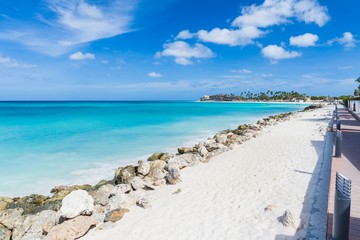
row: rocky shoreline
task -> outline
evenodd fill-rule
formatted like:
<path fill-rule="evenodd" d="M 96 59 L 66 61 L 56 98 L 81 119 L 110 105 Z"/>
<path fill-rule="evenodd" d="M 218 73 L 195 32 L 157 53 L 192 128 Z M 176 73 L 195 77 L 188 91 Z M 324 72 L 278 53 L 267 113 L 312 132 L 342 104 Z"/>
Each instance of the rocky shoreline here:
<path fill-rule="evenodd" d="M 193 147 L 178 147 L 178 154 L 162 153 L 154 153 L 145 161 L 139 161 L 137 166 L 130 165 L 118 168 L 112 180 L 103 180 L 94 186 L 88 185 L 58 186 L 51 189 L 52 197 L 34 194 L 26 197 L 16 198 L 0 197 L 0 239 L 76 239 L 84 235 L 92 228 L 104 229 L 113 227 L 115 222 L 120 220 L 129 210 L 134 205 L 144 208 L 151 208 L 151 191 L 164 184 L 178 184 L 181 180 L 181 169 L 210 161 L 213 157 L 231 149 L 235 146 L 256 137 L 264 127 L 274 125 L 279 122 L 288 120 L 295 113 L 284 113 L 259 120 L 256 124 L 249 125 L 245 124 L 241 125 L 236 129 L 225 130 L 206 140 L 197 144 Z M 319 105 L 311 105 L 302 111 L 308 111 L 320 107 Z"/>

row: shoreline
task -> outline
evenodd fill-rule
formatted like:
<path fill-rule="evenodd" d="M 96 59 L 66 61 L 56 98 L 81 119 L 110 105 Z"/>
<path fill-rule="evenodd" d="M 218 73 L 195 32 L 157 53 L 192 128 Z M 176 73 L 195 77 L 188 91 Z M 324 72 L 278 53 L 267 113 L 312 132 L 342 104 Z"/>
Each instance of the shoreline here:
<path fill-rule="evenodd" d="M 10 208 L 9 212 L 21 207 L 26 211 L 20 215 L 29 214 L 40 213 L 44 210 L 51 211 L 59 211 L 60 206 L 64 204 L 62 202 L 70 192 L 75 192 L 85 190 L 92 196 L 95 204 L 106 207 L 114 197 L 109 198 L 109 194 L 116 188 L 125 186 L 133 188 L 124 196 L 127 191 L 121 193 L 120 202 L 126 202 L 125 207 L 130 207 L 135 204 L 145 208 L 150 201 L 147 196 L 147 191 L 156 189 L 160 186 L 166 184 L 174 185 L 181 182 L 180 173 L 182 173 L 182 168 L 189 169 L 189 167 L 208 162 L 219 155 L 235 148 L 240 144 L 262 134 L 267 127 L 275 125 L 298 113 L 299 112 L 285 113 L 274 116 L 270 116 L 260 120 L 255 124 L 244 124 L 233 130 L 224 130 L 207 140 L 208 142 L 198 144 L 194 147 L 180 147 L 177 155 L 166 153 L 156 153 L 149 157 L 148 162 L 139 162 L 139 165 L 122 167 L 118 168 L 115 174 L 115 179 L 107 181 L 103 180 L 93 187 L 87 184 L 80 186 L 59 186 L 52 189 L 51 193 L 55 194 L 50 198 L 39 195 L 33 195 L 15 199 L 4 208 Z M 139 171 L 144 167 L 148 169 L 146 173 Z M 111 206 L 108 210 L 115 211 L 114 206 Z M 107 188 L 111 188 L 111 191 L 103 192 Z M 118 205 L 114 204 L 122 209 L 125 205 Z M 102 207 L 103 215 L 106 210 Z M 61 223 L 55 226 L 62 226 Z M 135 178 L 138 182 L 133 182 Z M 103 218 L 99 223 L 103 222 Z"/>
<path fill-rule="evenodd" d="M 278 101 L 223 101 L 207 100 L 203 101 L 199 100 L 194 101 L 196 102 L 200 102 L 213 103 L 256 103 L 273 104 L 291 104 L 306 105 L 323 104 L 325 103 L 313 102 L 300 102 Z"/>
<path fill-rule="evenodd" d="M 125 238 L 129 240 L 148 239 L 168 239 L 175 234 L 180 239 L 237 239 L 241 238 L 250 239 L 303 239 L 312 237 L 325 238 L 326 210 L 318 208 L 314 210 L 315 198 L 321 196 L 327 196 L 327 187 L 318 186 L 317 180 L 321 178 L 326 181 L 322 175 L 324 171 L 329 171 L 329 164 L 323 164 L 329 151 L 323 152 L 329 143 L 329 138 L 326 133 L 332 110 L 328 108 L 297 114 L 289 120 L 265 127 L 258 136 L 243 144 L 237 145 L 234 149 L 216 156 L 207 163 L 182 170 L 182 181 L 176 185 L 167 185 L 152 192 L 151 208 L 145 209 L 130 207 L 130 213 L 118 222 L 93 229 L 81 239 L 88 240 Z M 286 211 L 291 212 L 289 222 L 284 220 Z M 289 136 L 294 137 L 290 141 Z"/>
<path fill-rule="evenodd" d="M 48 196 L 51 196 L 50 191 L 54 186 L 65 185 L 79 185 L 88 184 L 95 185 L 102 179 L 111 179 L 116 168 L 120 166 L 124 166 L 137 163 L 136 159 L 147 159 L 147 157 L 156 151 L 170 152 L 176 154 L 178 146 L 191 146 L 201 141 L 205 141 L 207 138 L 211 137 L 226 128 L 236 128 L 238 124 L 250 124 L 254 123 L 261 118 L 266 118 L 268 113 L 264 113 L 255 117 L 245 118 L 241 117 L 240 121 L 234 118 L 230 121 L 223 123 L 221 119 L 213 118 L 212 119 L 220 123 L 214 129 L 204 132 L 193 132 L 192 130 L 190 135 L 169 146 L 164 143 L 160 143 L 158 148 L 153 148 L 148 151 L 141 151 L 141 152 L 131 151 L 137 154 L 125 153 L 127 155 L 117 155 L 109 161 L 103 161 L 99 157 L 99 161 L 95 161 L 88 165 L 88 167 L 74 167 L 65 173 L 66 177 L 61 176 L 59 178 L 55 176 L 54 177 L 46 176 L 43 178 L 49 180 L 41 182 L 36 180 L 38 188 L 34 191 L 29 191 L 26 189 L 32 189 L 32 187 L 25 183 L 26 184 L 19 189 L 15 188 L 7 190 L 7 185 L 3 190 L 5 191 L 0 191 L 0 196 L 15 197 L 24 197 L 31 194 L 40 194 Z M 289 106 L 287 111 L 298 111 L 300 107 Z M 30 178 L 27 182 L 31 182 Z M 272 114 L 279 114 L 275 112 Z M 277 110 L 279 111 L 284 111 L 285 110 Z M 60 178 L 63 177 L 64 181 Z"/>

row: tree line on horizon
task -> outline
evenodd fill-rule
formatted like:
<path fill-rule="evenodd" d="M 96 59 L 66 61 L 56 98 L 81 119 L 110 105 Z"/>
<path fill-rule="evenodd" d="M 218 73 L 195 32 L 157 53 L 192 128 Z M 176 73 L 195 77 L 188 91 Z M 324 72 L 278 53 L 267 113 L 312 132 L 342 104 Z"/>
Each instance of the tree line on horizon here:
<path fill-rule="evenodd" d="M 209 100 L 212 101 L 297 101 L 301 100 L 305 101 L 308 97 L 306 94 L 302 94 L 295 91 L 288 92 L 284 91 L 273 91 L 269 90 L 266 92 L 253 93 L 249 91 L 241 92 L 240 95 L 236 95 L 231 93 L 229 94 L 219 94 L 207 96 L 202 97 L 200 100 L 203 101 Z"/>

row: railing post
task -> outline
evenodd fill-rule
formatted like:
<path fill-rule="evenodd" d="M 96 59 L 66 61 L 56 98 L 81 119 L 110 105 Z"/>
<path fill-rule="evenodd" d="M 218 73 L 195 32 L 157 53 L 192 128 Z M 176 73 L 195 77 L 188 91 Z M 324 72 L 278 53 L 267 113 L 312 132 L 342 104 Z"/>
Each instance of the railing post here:
<path fill-rule="evenodd" d="M 336 157 L 340 158 L 342 154 L 342 143 L 343 139 L 342 132 L 340 131 L 336 131 L 336 138 L 335 153 L 335 157 Z"/>
<path fill-rule="evenodd" d="M 351 180 L 341 174 L 337 172 L 336 175 L 336 183 L 334 209 L 332 235 L 331 240 L 348 240 L 349 230 L 350 217 L 351 197 Z"/>
<path fill-rule="evenodd" d="M 336 128 L 339 132 L 341 129 L 341 120 L 339 119 L 337 119 L 336 124 Z"/>

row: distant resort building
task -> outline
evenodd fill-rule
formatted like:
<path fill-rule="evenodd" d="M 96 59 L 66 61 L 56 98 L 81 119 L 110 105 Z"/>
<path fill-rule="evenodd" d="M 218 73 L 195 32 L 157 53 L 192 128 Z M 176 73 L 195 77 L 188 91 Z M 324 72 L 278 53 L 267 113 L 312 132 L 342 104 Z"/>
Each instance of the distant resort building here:
<path fill-rule="evenodd" d="M 209 100 L 211 98 L 207 95 L 205 95 L 200 99 L 203 100 Z"/>
<path fill-rule="evenodd" d="M 349 108 L 354 112 L 358 114 L 360 114 L 360 97 L 354 97 L 350 99 L 349 100 Z"/>

